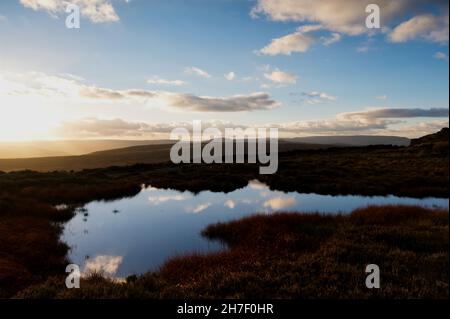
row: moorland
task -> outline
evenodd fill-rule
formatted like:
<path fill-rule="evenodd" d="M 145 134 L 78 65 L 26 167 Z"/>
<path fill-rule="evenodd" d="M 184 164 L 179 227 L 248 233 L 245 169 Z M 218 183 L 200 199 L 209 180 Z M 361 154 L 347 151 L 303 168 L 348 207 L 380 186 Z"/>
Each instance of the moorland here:
<path fill-rule="evenodd" d="M 248 181 L 256 178 L 277 190 L 324 194 L 395 195 L 417 197 L 448 197 L 449 185 L 448 128 L 437 133 L 412 141 L 410 146 L 381 145 L 356 147 L 334 146 L 279 150 L 279 170 L 274 175 L 259 175 L 257 164 L 188 164 L 178 165 L 167 162 L 149 163 L 119 163 L 115 166 L 89 169 L 41 171 L 27 170 L 0 172 L 0 297 L 84 298 L 147 297 L 151 298 L 218 297 L 348 298 L 385 297 L 413 298 L 436 297 L 448 298 L 448 211 L 405 206 L 371 207 L 355 211 L 348 216 L 330 216 L 289 213 L 252 217 L 226 224 L 212 225 L 203 231 L 205 237 L 225 242 L 231 249 L 217 254 L 181 256 L 171 259 L 156 272 L 128 278 L 126 283 L 115 282 L 96 274 L 84 279 L 82 289 L 68 290 L 63 287 L 68 246 L 59 239 L 63 223 L 72 217 L 76 208 L 92 200 L 120 198 L 137 194 L 141 189 L 142 184 L 195 192 L 206 190 L 227 192 L 246 186 Z M 361 288 L 361 266 L 370 261 L 378 261 L 386 270 L 387 288 L 373 293 Z M 65 204 L 65 209 L 55 209 L 57 204 Z"/>

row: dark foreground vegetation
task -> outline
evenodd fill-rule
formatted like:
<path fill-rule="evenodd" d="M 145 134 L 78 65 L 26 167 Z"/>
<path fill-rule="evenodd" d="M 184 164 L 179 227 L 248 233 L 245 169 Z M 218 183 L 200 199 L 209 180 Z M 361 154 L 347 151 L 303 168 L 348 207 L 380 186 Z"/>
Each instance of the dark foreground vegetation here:
<path fill-rule="evenodd" d="M 92 200 L 120 198 L 137 194 L 143 183 L 158 187 L 194 191 L 208 190 L 228 192 L 247 185 L 248 181 L 256 178 L 266 183 L 273 189 L 324 194 L 336 194 L 393 195 L 423 197 L 448 197 L 449 187 L 448 162 L 448 128 L 438 133 L 415 141 L 408 147 L 380 146 L 287 151 L 280 154 L 278 172 L 273 175 L 259 175 L 257 165 L 248 164 L 178 165 L 169 163 L 155 164 L 138 164 L 130 166 L 85 170 L 77 172 L 63 171 L 43 173 L 28 171 L 5 173 L 0 172 L 0 297 L 10 297 L 31 285 L 42 283 L 50 277 L 62 274 L 67 264 L 66 255 L 68 247 L 58 241 L 62 223 L 73 216 L 75 208 Z M 196 262 L 206 266 L 223 255 L 213 255 L 208 257 L 196 256 L 172 261 L 161 271 L 177 268 L 169 265 L 179 265 L 177 272 L 196 271 L 188 268 Z M 425 242 L 432 226 L 428 221 L 423 228 L 424 234 L 419 231 L 411 233 L 401 223 L 392 234 L 392 245 L 397 245 L 396 236 L 407 236 L 411 242 Z M 210 288 L 217 287 L 215 295 L 246 296 L 245 291 L 237 292 L 227 291 L 226 285 L 221 291 L 220 269 L 215 269 L 218 277 L 210 278 Z M 183 289 L 185 283 L 179 283 L 179 287 L 170 292 L 170 284 L 160 291 L 161 297 L 179 293 L 189 295 L 199 292 L 198 296 L 213 296 L 212 291 L 206 292 Z M 361 264 L 365 262 L 364 255 L 351 243 L 342 258 L 353 258 Z M 224 254 L 221 263 L 236 263 L 236 254 L 243 253 L 240 247 Z M 263 263 L 271 258 L 258 255 L 259 249 L 247 250 L 245 254 Z M 249 270 L 249 274 L 237 271 L 235 281 L 243 276 L 251 287 L 250 277 L 260 278 L 259 274 Z M 314 290 L 304 296 L 332 296 L 331 291 L 326 293 L 328 285 L 323 284 L 323 293 Z M 424 251 L 427 258 L 438 258 L 441 253 Z M 334 234 L 340 218 L 336 218 L 328 234 Z M 128 289 L 133 286 L 120 286 L 107 283 L 107 287 Z M 217 236 L 235 247 L 230 236 L 225 237 Z M 409 288 L 402 296 L 413 296 L 415 291 Z M 297 289 L 292 287 L 273 286 L 282 292 L 286 289 Z M 247 259 L 248 269 L 254 268 L 253 259 Z M 54 205 L 67 204 L 65 209 L 57 210 Z M 214 233 L 211 228 L 205 234 L 212 237 Z M 320 267 L 326 264 L 317 264 L 317 271 L 324 272 Z M 258 288 L 254 286 L 254 294 L 258 297 Z M 271 290 L 263 285 L 269 297 Z M 430 296 L 431 291 L 424 293 L 416 293 Z M 316 218 L 322 222 L 330 218 Z M 414 260 L 414 264 L 421 264 L 421 260 Z M 161 275 L 147 275 L 148 279 Z M 283 233 L 274 226 L 273 231 Z M 318 280 L 316 290 L 322 285 Z M 448 246 L 444 252 L 448 257 Z M 155 285 L 161 285 L 156 278 Z M 349 294 L 355 294 L 349 287 Z M 240 241 L 237 233 L 235 241 Z M 427 280 L 419 276 L 417 280 Z M 96 278 L 103 284 L 105 280 Z M 298 296 L 297 291 L 290 296 Z M 352 223 L 345 222 L 348 228 Z M 383 296 L 388 296 L 385 289 Z"/>
<path fill-rule="evenodd" d="M 408 206 L 373 206 L 357 210 L 348 216 L 331 216 L 289 213 L 270 215 L 258 215 L 229 223 L 213 225 L 204 230 L 204 236 L 225 242 L 231 248 L 227 251 L 204 255 L 191 255 L 172 259 L 162 266 L 158 272 L 128 278 L 126 283 L 120 283 L 104 278 L 97 274 L 82 280 L 80 289 L 65 289 L 63 277 L 54 277 L 39 285 L 31 287 L 19 293 L 16 297 L 33 298 L 448 298 L 448 288 L 449 270 L 448 253 L 449 246 L 448 211 L 426 209 Z M 365 266 L 374 263 L 381 268 L 381 289 L 367 289 L 365 285 Z"/>

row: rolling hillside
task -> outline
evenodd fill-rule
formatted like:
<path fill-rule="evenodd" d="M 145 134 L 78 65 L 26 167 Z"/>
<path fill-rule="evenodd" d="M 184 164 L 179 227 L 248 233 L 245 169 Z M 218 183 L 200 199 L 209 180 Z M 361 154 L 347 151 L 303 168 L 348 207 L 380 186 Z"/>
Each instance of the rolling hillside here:
<path fill-rule="evenodd" d="M 93 149 L 97 151 L 81 154 L 66 156 L 54 156 L 23 158 L 6 158 L 0 159 L 0 171 L 10 171 L 27 170 L 44 171 L 67 170 L 65 171 L 98 168 L 113 166 L 121 166 L 139 163 L 148 164 L 165 162 L 170 160 L 170 149 L 174 142 L 165 140 L 155 141 L 118 141 L 110 140 L 108 141 L 68 141 L 65 149 L 72 149 L 72 153 L 75 148 L 79 151 Z M 409 139 L 400 137 L 380 136 L 318 136 L 312 137 L 284 139 L 280 139 L 279 144 L 279 152 L 295 150 L 320 149 L 332 147 L 349 146 L 382 145 L 389 145 L 406 146 L 410 143 Z M 50 146 L 46 150 L 50 148 L 54 151 L 63 149 L 64 142 L 48 142 Z M 103 150 L 108 147 L 113 149 Z M 120 145 L 126 145 L 120 149 Z M 44 146 L 44 143 L 38 145 Z"/>

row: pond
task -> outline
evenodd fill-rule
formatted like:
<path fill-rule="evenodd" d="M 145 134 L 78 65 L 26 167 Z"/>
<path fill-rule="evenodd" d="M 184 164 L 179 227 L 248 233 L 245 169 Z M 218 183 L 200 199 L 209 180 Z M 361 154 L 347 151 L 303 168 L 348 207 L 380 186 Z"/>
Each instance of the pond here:
<path fill-rule="evenodd" d="M 204 191 L 197 194 L 167 189 L 159 189 L 145 186 L 137 196 L 111 201 L 94 201 L 79 209 L 75 217 L 65 224 L 62 238 L 71 248 L 69 255 L 71 261 L 79 265 L 84 272 L 100 271 L 107 275 L 118 278 L 122 278 L 132 274 L 138 274 L 157 269 L 165 261 L 171 257 L 196 252 L 216 251 L 224 248 L 219 242 L 209 241 L 200 235 L 201 230 L 210 224 L 236 219 L 259 212 L 268 214 L 277 211 L 319 212 L 333 214 L 350 212 L 356 208 L 376 204 L 405 204 L 449 208 L 448 199 L 434 198 L 421 199 L 390 196 L 337 196 L 274 191 L 264 184 L 254 180 L 245 187 L 226 194 Z"/>

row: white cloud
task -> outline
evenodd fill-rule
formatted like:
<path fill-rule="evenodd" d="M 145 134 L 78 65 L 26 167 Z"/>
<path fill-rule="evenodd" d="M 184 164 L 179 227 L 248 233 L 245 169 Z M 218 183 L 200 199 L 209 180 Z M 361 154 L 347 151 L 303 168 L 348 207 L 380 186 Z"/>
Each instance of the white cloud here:
<path fill-rule="evenodd" d="M 326 33 L 323 35 L 317 35 L 318 32 L 324 33 L 325 27 L 319 24 L 308 24 L 300 27 L 293 33 L 274 39 L 265 47 L 258 51 L 258 53 L 266 55 L 276 55 L 280 54 L 287 55 L 298 52 L 303 53 L 307 51 L 316 43 L 320 43 L 325 46 L 328 46 L 341 40 L 342 36 L 338 32 Z"/>
<path fill-rule="evenodd" d="M 183 86 L 187 84 L 185 81 L 179 80 L 169 80 L 161 78 L 157 76 L 154 76 L 147 80 L 147 83 L 152 84 L 160 85 L 177 86 Z"/>
<path fill-rule="evenodd" d="M 423 38 L 430 41 L 440 43 L 448 43 L 449 37 L 448 29 L 449 25 L 448 15 L 446 16 L 437 16 L 430 14 L 422 14 L 414 17 L 400 24 L 388 35 L 391 42 L 406 42 L 406 41 L 418 38 Z"/>
<path fill-rule="evenodd" d="M 302 96 L 304 97 L 304 101 L 309 104 L 319 104 L 323 103 L 337 100 L 337 97 L 324 92 L 313 91 L 308 93 L 303 91 Z"/>
<path fill-rule="evenodd" d="M 236 76 L 234 72 L 230 72 L 224 75 L 225 79 L 228 79 L 226 80 L 230 81 L 234 80 Z"/>
<path fill-rule="evenodd" d="M 151 196 L 148 198 L 151 203 L 155 205 L 160 205 L 158 204 L 164 203 L 170 201 L 183 201 L 189 198 L 189 196 L 180 194 L 175 194 L 177 195 L 167 195 L 155 196 Z"/>
<path fill-rule="evenodd" d="M 229 208 L 230 209 L 234 209 L 236 205 L 236 204 L 233 200 L 229 199 L 231 200 L 227 200 L 224 204 L 224 206 Z"/>
<path fill-rule="evenodd" d="M 166 92 L 158 92 L 158 98 L 172 107 L 181 109 L 186 111 L 203 112 L 239 112 L 244 111 L 267 110 L 277 108 L 280 104 L 270 98 L 269 94 L 262 92 L 258 92 L 247 95 L 238 95 L 230 97 L 220 97 L 198 96 L 190 94 L 185 94 Z"/>
<path fill-rule="evenodd" d="M 407 108 L 380 108 L 354 112 L 342 113 L 328 119 L 247 125 L 242 125 L 218 120 L 202 121 L 202 128 L 214 127 L 223 132 L 225 128 L 271 127 L 279 129 L 280 133 L 298 136 L 318 135 L 375 134 L 373 135 L 388 134 L 395 131 L 397 135 L 406 136 L 419 136 L 435 132 L 441 128 L 448 125 L 448 118 L 449 112 L 448 108 L 433 108 L 429 109 Z M 108 119 L 86 118 L 63 123 L 55 132 L 56 136 L 64 138 L 110 138 L 114 137 L 125 138 L 166 138 L 173 129 L 180 127 L 192 132 L 192 122 L 155 123 L 129 122 L 119 119 Z M 249 188 L 260 190 L 267 189 L 266 185 L 255 180 L 249 182 Z M 419 123 L 411 124 L 404 120 L 415 118 L 442 118 L 438 120 L 428 121 L 423 120 Z M 173 200 L 183 200 L 179 197 Z M 414 131 L 415 126 L 418 130 Z"/>
<path fill-rule="evenodd" d="M 100 273 L 107 276 L 113 276 L 115 275 L 123 260 L 122 256 L 99 255 L 92 259 L 87 260 L 84 269 L 83 273 L 85 274 L 96 273 Z"/>
<path fill-rule="evenodd" d="M 286 22 L 291 21 L 309 24 L 313 23 L 319 25 L 324 29 L 332 32 L 332 36 L 322 40 L 325 45 L 339 40 L 340 34 L 345 34 L 351 36 L 366 34 L 373 34 L 374 30 L 366 28 L 365 21 L 367 14 L 364 8 L 374 1 L 370 0 L 322 0 L 318 1 L 304 0 L 257 0 L 251 12 L 252 17 L 266 16 L 269 20 Z M 377 4 L 380 8 L 383 26 L 381 33 L 393 28 L 394 32 L 388 36 L 394 42 L 401 42 L 420 37 L 435 42 L 448 43 L 448 0 L 377 0 Z M 317 39 L 310 35 L 306 35 L 307 31 L 298 30 L 294 33 L 274 40 L 266 47 L 259 52 L 270 55 L 281 54 L 290 54 L 294 52 L 306 52 Z M 401 20 L 406 16 L 415 16 L 406 22 Z"/>
<path fill-rule="evenodd" d="M 376 99 L 384 101 L 388 99 L 388 96 L 386 95 L 379 95 L 381 96 L 376 96 Z"/>
<path fill-rule="evenodd" d="M 287 208 L 295 205 L 296 204 L 296 200 L 294 198 L 290 197 L 276 197 L 271 199 L 264 202 L 263 207 L 272 209 L 273 210 L 279 210 Z"/>
<path fill-rule="evenodd" d="M 286 55 L 291 55 L 291 53 L 300 52 L 304 52 L 308 51 L 311 46 L 316 40 L 312 37 L 307 35 L 300 32 L 297 32 L 278 38 L 272 40 L 267 46 L 263 48 L 259 51 L 261 54 L 274 56 L 279 54 Z"/>
<path fill-rule="evenodd" d="M 211 76 L 210 74 L 203 70 L 199 68 L 192 66 L 193 67 L 189 67 L 185 68 L 185 73 L 191 75 L 197 75 L 204 78 L 210 78 Z"/>
<path fill-rule="evenodd" d="M 413 118 L 448 118 L 449 112 L 448 108 L 433 108 L 429 109 L 409 108 L 380 108 L 378 109 L 372 109 L 356 112 L 349 112 L 339 114 L 334 118 L 320 120 L 300 121 L 277 124 L 267 124 L 271 127 L 278 127 L 280 131 L 303 135 L 317 134 L 324 135 L 354 134 L 363 132 L 366 134 L 382 134 L 386 132 L 391 125 L 398 125 L 404 123 L 399 119 L 403 120 Z"/>
<path fill-rule="evenodd" d="M 139 137 L 152 135 L 153 132 L 157 131 L 161 131 L 162 127 L 152 126 L 146 123 L 134 122 L 130 122 L 120 119 L 107 119 L 85 118 L 83 119 L 63 122 L 55 131 L 58 136 L 66 138 L 91 138 L 114 137 Z M 167 132 L 170 132 L 171 128 L 167 127 Z"/>
<path fill-rule="evenodd" d="M 13 96 L 34 96 L 45 97 L 51 99 L 56 99 L 56 98 L 77 100 L 94 99 L 117 100 L 141 98 L 148 98 L 154 96 L 153 92 L 145 90 L 114 90 L 86 84 L 82 78 L 68 74 L 63 74 L 55 75 L 38 72 L 14 73 L 7 72 L 0 74 L 0 76 L 7 85 L 3 88 L 3 93 Z"/>
<path fill-rule="evenodd" d="M 67 101 L 83 103 L 87 101 L 91 102 L 102 101 L 110 103 L 137 103 L 148 104 L 155 103 L 167 107 L 181 109 L 185 111 L 204 112 L 239 112 L 244 111 L 267 110 L 279 107 L 281 105 L 271 98 L 269 94 L 264 92 L 257 92 L 246 95 L 238 95 L 227 97 L 198 96 L 193 94 L 164 91 L 158 91 L 139 89 L 128 89 L 118 90 L 100 87 L 86 84 L 84 80 L 70 75 L 48 75 L 44 73 L 36 72 L 31 72 L 23 74 L 0 74 L 0 79 L 2 82 L 0 89 L 0 94 L 31 96 L 38 96 L 54 100 L 58 99 L 62 102 Z"/>
<path fill-rule="evenodd" d="M 328 46 L 341 40 L 341 35 L 335 32 L 319 36 L 317 32 L 321 31 L 323 34 L 324 26 L 317 24 L 310 25 L 305 25 L 298 28 L 294 33 L 274 39 L 265 47 L 258 51 L 258 53 L 266 55 L 290 55 L 293 53 L 302 53 L 306 52 L 316 43 L 320 43 L 326 46 Z"/>
<path fill-rule="evenodd" d="M 45 11 L 54 16 L 65 13 L 66 8 L 68 4 L 74 4 L 79 6 L 81 15 L 87 18 L 94 23 L 115 22 L 120 20 L 110 0 L 73 0 L 69 1 L 63 0 L 20 0 L 20 3 L 25 7 L 30 8 L 36 11 Z"/>
<path fill-rule="evenodd" d="M 211 203 L 202 203 L 204 204 L 200 204 L 193 208 L 188 208 L 187 211 L 191 213 L 195 213 L 195 214 L 203 212 L 205 210 L 211 206 Z"/>
<path fill-rule="evenodd" d="M 342 116 L 347 118 L 351 118 L 358 117 L 370 119 L 393 118 L 406 118 L 429 117 L 449 117 L 449 108 L 432 108 L 428 109 L 416 108 L 378 108 L 376 109 L 371 109 L 364 111 L 343 113 Z"/>
<path fill-rule="evenodd" d="M 446 54 L 442 52 L 436 52 L 433 57 L 436 59 L 443 60 L 447 60 L 448 58 L 447 54 Z"/>
<path fill-rule="evenodd" d="M 298 0 L 280 0 L 276 1 L 268 0 L 258 0 L 256 6 L 253 8 L 251 13 L 253 17 L 260 15 L 264 15 L 274 21 L 280 21 L 313 22 L 323 24 L 327 29 L 347 34 L 354 35 L 365 33 L 367 30 L 364 24 L 366 15 L 365 10 L 366 6 L 373 1 L 367 0 L 324 0 L 320 1 Z M 391 1 L 389 0 L 380 0 L 376 3 L 382 8 L 383 15 L 388 17 L 405 7 L 406 0 Z"/>
<path fill-rule="evenodd" d="M 276 69 L 272 71 L 267 73 L 264 73 L 264 77 L 272 82 L 276 83 L 277 84 L 295 84 L 298 78 L 299 77 L 295 75 L 287 72 L 282 71 L 278 69 Z"/>
<path fill-rule="evenodd" d="M 324 36 L 320 38 L 323 45 L 328 46 L 341 40 L 342 36 L 338 33 L 332 33 L 329 37 Z"/>

